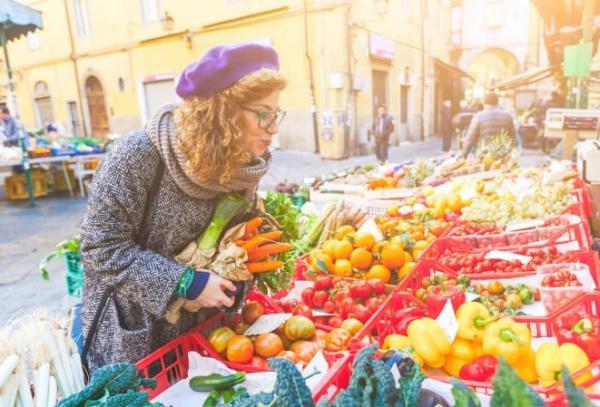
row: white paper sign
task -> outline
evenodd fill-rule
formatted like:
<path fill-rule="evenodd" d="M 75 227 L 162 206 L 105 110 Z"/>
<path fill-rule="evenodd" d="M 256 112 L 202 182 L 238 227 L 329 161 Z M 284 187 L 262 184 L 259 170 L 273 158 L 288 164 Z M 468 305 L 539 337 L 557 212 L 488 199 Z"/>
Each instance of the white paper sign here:
<path fill-rule="evenodd" d="M 322 378 L 328 373 L 329 367 L 327 362 L 322 352 L 323 351 L 318 351 L 306 367 L 302 373 L 304 378 L 311 376 L 311 377 L 305 380 L 307 387 L 312 390 L 317 386 Z"/>
<path fill-rule="evenodd" d="M 496 250 L 492 250 L 486 254 L 485 259 L 492 259 L 510 261 L 519 261 L 525 265 L 529 263 L 532 257 L 529 256 L 521 255 L 514 253 L 503 251 Z"/>
<path fill-rule="evenodd" d="M 532 220 L 522 221 L 510 223 L 506 226 L 506 231 L 509 232 L 529 229 L 539 227 L 544 225 L 545 224 L 545 220 L 541 219 L 536 219 Z"/>
<path fill-rule="evenodd" d="M 466 292 L 465 294 L 466 298 L 466 302 L 470 302 L 474 301 L 479 298 L 480 298 L 480 295 L 469 292 Z"/>
<path fill-rule="evenodd" d="M 373 235 L 375 239 L 376 242 L 383 240 L 383 236 L 381 232 L 377 226 L 373 217 L 371 217 L 361 226 L 357 232 L 358 233 L 369 233 Z"/>
<path fill-rule="evenodd" d="M 459 325 L 454 312 L 451 301 L 447 300 L 446 304 L 440 314 L 436 320 L 442 327 L 450 343 L 453 343 L 456 337 L 459 327 Z"/>
<path fill-rule="evenodd" d="M 266 333 L 272 332 L 288 320 L 294 314 L 288 313 L 279 313 L 275 314 L 262 315 L 249 327 L 248 327 L 244 333 L 245 336 L 251 336 Z"/>
<path fill-rule="evenodd" d="M 286 300 L 294 300 L 301 301 L 301 294 L 306 288 L 310 288 L 314 287 L 314 281 L 299 280 L 295 280 L 293 289 L 283 298 Z"/>
<path fill-rule="evenodd" d="M 401 379 L 401 376 L 398 368 L 396 363 L 394 363 L 390 370 L 391 370 L 392 376 L 393 374 L 394 382 L 398 383 L 396 382 Z"/>

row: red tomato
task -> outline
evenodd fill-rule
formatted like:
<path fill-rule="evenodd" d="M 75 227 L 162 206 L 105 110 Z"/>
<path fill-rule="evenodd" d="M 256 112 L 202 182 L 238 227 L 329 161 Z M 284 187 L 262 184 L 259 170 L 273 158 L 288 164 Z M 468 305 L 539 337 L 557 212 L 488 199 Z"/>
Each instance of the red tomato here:
<path fill-rule="evenodd" d="M 318 290 L 320 291 L 315 291 L 314 295 L 313 296 L 313 305 L 316 307 L 323 308 L 323 307 L 325 303 L 328 299 L 328 294 L 324 291 Z"/>
<path fill-rule="evenodd" d="M 360 321 L 364 323 L 366 323 L 370 317 L 371 313 L 368 308 L 361 304 L 355 304 L 352 308 L 351 314 L 352 314 Z"/>
<path fill-rule="evenodd" d="M 340 308 L 342 312 L 347 314 L 351 313 L 355 304 L 352 298 L 345 298 L 341 303 L 339 307 Z"/>
<path fill-rule="evenodd" d="M 267 370 L 270 368 L 266 360 L 259 356 L 253 356 L 249 363 L 248 363 L 250 366 L 258 368 Z"/>
<path fill-rule="evenodd" d="M 374 297 L 372 298 L 370 298 L 365 301 L 364 304 L 371 313 L 375 312 L 379 307 L 379 299 Z"/>
<path fill-rule="evenodd" d="M 325 302 L 323 306 L 323 310 L 327 313 L 334 313 L 336 310 L 336 305 L 331 301 L 329 300 Z"/>
<path fill-rule="evenodd" d="M 340 304 L 344 299 L 348 298 L 350 293 L 349 292 L 349 291 L 344 289 L 339 291 L 334 295 L 334 301 L 336 304 Z"/>
<path fill-rule="evenodd" d="M 368 280 L 368 283 L 373 293 L 377 294 L 375 295 L 383 294 L 385 290 L 385 285 L 381 279 L 377 278 L 373 279 Z"/>
<path fill-rule="evenodd" d="M 298 305 L 298 301 L 296 300 L 288 300 L 284 302 L 282 302 L 282 306 L 284 311 L 289 313 Z"/>
<path fill-rule="evenodd" d="M 302 302 L 306 305 L 310 307 L 314 306 L 313 305 L 314 289 L 312 288 L 305 288 L 301 294 Z"/>
<path fill-rule="evenodd" d="M 311 309 L 308 305 L 304 304 L 298 304 L 291 312 L 295 315 L 299 315 L 304 316 L 312 320 L 313 318 L 313 314 Z"/>
<path fill-rule="evenodd" d="M 359 299 L 364 299 L 368 298 L 371 294 L 371 288 L 369 284 L 365 281 L 358 281 L 351 284 L 350 291 L 352 298 Z"/>
<path fill-rule="evenodd" d="M 340 327 L 343 321 L 342 320 L 339 316 L 334 316 L 330 318 L 327 325 L 336 328 Z"/>
<path fill-rule="evenodd" d="M 329 275 L 317 275 L 314 281 L 314 289 L 317 290 L 325 290 L 329 289 L 333 287 L 332 277 Z"/>

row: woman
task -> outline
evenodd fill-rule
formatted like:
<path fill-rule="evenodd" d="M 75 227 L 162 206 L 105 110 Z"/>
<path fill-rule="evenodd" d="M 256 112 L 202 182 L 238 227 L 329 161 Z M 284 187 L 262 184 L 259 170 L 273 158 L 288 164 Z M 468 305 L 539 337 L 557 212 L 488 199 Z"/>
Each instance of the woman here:
<path fill-rule="evenodd" d="M 279 93 L 286 84 L 279 71 L 278 56 L 272 48 L 254 44 L 213 47 L 203 58 L 187 67 L 180 77 L 176 90 L 182 101 L 179 106 L 167 105 L 154 115 L 144 130 L 134 132 L 120 141 L 103 161 L 95 177 L 82 230 L 82 256 L 85 272 L 83 303 L 84 356 L 91 370 L 113 362 L 134 362 L 190 329 L 218 307 L 232 307 L 236 285 L 211 272 L 196 272 L 172 260 L 190 242 L 200 235 L 209 223 L 218 197 L 222 193 L 239 192 L 254 200 L 257 185 L 272 161 L 268 148 L 284 114 L 279 108 Z M 174 326 L 169 324 L 162 317 L 178 296 L 196 302 L 204 308 L 197 314 L 185 313 Z M 238 292 L 237 304 L 249 287 Z"/>

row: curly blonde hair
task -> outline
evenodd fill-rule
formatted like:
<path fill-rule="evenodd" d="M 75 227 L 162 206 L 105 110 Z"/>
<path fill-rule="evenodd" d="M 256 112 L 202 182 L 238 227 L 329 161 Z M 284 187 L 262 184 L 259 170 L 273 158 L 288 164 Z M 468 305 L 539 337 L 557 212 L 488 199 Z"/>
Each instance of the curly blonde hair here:
<path fill-rule="evenodd" d="M 284 77 L 277 71 L 262 69 L 244 77 L 233 85 L 222 91 L 208 98 L 196 97 L 184 99 L 182 103 L 176 108 L 174 119 L 179 132 L 179 148 L 185 155 L 187 159 L 187 174 L 200 182 L 215 181 L 224 186 L 228 186 L 235 178 L 236 174 L 240 167 L 251 162 L 252 158 L 241 141 L 242 136 L 241 107 L 256 100 L 267 97 L 274 91 L 283 89 L 286 84 Z"/>

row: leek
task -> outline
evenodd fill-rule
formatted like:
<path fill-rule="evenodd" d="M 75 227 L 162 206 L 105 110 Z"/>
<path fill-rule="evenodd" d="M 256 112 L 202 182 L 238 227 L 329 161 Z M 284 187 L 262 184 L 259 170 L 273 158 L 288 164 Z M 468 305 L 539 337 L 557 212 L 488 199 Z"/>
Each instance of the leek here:
<path fill-rule="evenodd" d="M 205 250 L 214 249 L 217 245 L 221 236 L 229 222 L 234 218 L 250 208 L 251 205 L 249 200 L 237 194 L 225 194 L 219 199 L 212 218 L 208 226 L 196 241 L 197 246 L 199 250 Z"/>

